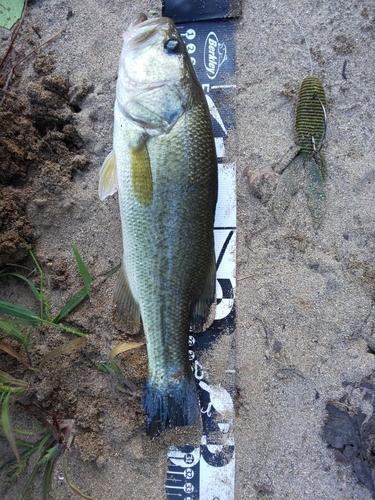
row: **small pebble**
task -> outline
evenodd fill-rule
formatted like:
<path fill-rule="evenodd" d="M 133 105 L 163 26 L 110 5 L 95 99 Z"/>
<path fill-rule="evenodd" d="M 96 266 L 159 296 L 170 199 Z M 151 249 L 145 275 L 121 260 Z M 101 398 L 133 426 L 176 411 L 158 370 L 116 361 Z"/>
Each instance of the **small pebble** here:
<path fill-rule="evenodd" d="M 96 465 L 99 469 L 103 468 L 106 462 L 106 460 L 104 456 L 100 455 L 96 460 Z"/>

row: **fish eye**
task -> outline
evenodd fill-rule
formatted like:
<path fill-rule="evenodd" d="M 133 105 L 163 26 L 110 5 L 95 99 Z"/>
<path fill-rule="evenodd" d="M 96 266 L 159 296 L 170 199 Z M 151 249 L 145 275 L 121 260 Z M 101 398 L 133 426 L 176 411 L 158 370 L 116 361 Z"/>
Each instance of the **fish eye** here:
<path fill-rule="evenodd" d="M 178 53 L 180 48 L 180 45 L 178 40 L 174 39 L 169 39 L 165 44 L 164 49 L 165 47 L 166 52 L 173 54 Z"/>

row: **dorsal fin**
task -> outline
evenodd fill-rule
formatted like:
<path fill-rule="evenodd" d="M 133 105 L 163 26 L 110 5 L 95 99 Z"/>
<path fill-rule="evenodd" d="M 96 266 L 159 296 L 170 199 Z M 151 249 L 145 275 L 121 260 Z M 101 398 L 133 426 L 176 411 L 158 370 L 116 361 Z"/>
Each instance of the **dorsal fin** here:
<path fill-rule="evenodd" d="M 140 326 L 140 310 L 138 302 L 134 298 L 130 288 L 124 265 L 123 263 L 120 269 L 115 291 L 116 313 L 121 319 L 124 327 L 130 329 L 132 333 L 138 333 Z"/>

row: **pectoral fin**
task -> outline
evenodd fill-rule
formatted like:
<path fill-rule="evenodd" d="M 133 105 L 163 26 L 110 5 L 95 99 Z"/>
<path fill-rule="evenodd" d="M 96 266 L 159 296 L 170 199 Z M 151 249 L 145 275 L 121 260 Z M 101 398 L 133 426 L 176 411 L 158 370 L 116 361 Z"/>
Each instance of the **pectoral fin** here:
<path fill-rule="evenodd" d="M 139 305 L 134 298 L 129 286 L 129 284 L 124 265 L 123 263 L 120 269 L 115 291 L 116 312 L 122 319 L 125 327 L 129 328 L 132 333 L 138 333 L 140 326 L 140 310 Z"/>
<path fill-rule="evenodd" d="M 145 206 L 149 206 L 152 200 L 153 192 L 152 174 L 151 169 L 149 154 L 147 149 L 146 142 L 142 141 L 138 147 L 130 147 L 130 157 L 133 189 L 135 197 Z"/>
<path fill-rule="evenodd" d="M 116 159 L 113 151 L 106 157 L 100 171 L 99 188 L 99 196 L 100 200 L 104 200 L 107 197 L 113 194 L 117 191 L 118 187 L 117 183 L 116 166 Z"/>
<path fill-rule="evenodd" d="M 201 332 L 207 329 L 211 325 L 215 318 L 216 300 L 216 264 L 215 253 L 213 249 L 210 264 L 208 268 L 204 287 L 200 296 L 194 305 L 191 320 L 191 326 L 194 332 Z"/>

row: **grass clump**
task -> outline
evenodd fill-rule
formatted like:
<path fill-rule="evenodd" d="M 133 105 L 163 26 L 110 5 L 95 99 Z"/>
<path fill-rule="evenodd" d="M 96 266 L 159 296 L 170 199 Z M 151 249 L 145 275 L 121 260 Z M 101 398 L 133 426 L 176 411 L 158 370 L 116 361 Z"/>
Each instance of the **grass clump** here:
<path fill-rule="evenodd" d="M 84 285 L 65 303 L 56 316 L 52 317 L 50 301 L 44 287 L 45 280 L 42 268 L 32 252 L 30 254 L 39 278 L 37 286 L 28 277 L 18 273 L 5 273 L 0 276 L 12 276 L 26 283 L 37 302 L 38 306 L 35 312 L 22 306 L 0 300 L 0 328 L 6 335 L 0 342 L 0 349 L 15 359 L 21 364 L 29 381 L 15 378 L 5 372 L 0 371 L 0 394 L 1 416 L 0 427 L 4 433 L 1 437 L 9 442 L 14 458 L 1 465 L 0 469 L 5 477 L 5 488 L 26 473 L 26 469 L 31 471 L 23 490 L 17 500 L 23 500 L 36 476 L 43 471 L 43 500 L 47 499 L 53 467 L 59 457 L 63 454 L 64 477 L 71 490 L 81 497 L 90 500 L 94 500 L 80 491 L 71 481 L 69 476 L 66 456 L 74 437 L 74 420 L 59 420 L 56 413 L 46 416 L 42 408 L 35 403 L 23 404 L 22 397 L 33 390 L 32 383 L 33 379 L 32 374 L 38 371 L 51 360 L 87 345 L 87 335 L 65 324 L 64 321 L 71 312 L 89 296 L 94 285 L 94 281 L 82 259 L 76 245 L 72 244 L 74 255 Z M 36 364 L 32 358 L 32 333 L 35 328 L 45 326 L 57 328 L 76 337 L 46 353 Z M 136 393 L 136 388 L 133 383 L 125 378 L 114 358 L 118 354 L 141 346 L 145 342 L 119 343 L 111 352 L 107 363 L 94 364 L 95 368 L 113 376 L 118 390 L 133 397 Z M 37 432 L 15 430 L 11 418 L 11 403 L 16 400 L 23 410 L 37 419 L 39 427 Z M 31 434 L 38 436 L 34 443 L 16 439 L 19 434 Z M 119 269 L 119 264 L 97 282 L 102 283 Z M 18 352 L 14 347 L 14 340 L 22 346 Z"/>
<path fill-rule="evenodd" d="M 39 275 L 39 285 L 35 286 L 29 278 L 19 273 L 5 273 L 1 276 L 11 275 L 26 282 L 38 303 L 38 313 L 24 307 L 8 302 L 0 301 L 0 328 L 8 336 L 9 340 L 14 340 L 20 343 L 27 357 L 27 361 L 5 340 L 0 340 L 0 349 L 19 361 L 29 372 L 38 371 L 46 363 L 52 359 L 87 345 L 87 337 L 85 333 L 76 330 L 63 324 L 62 320 L 90 294 L 93 279 L 83 261 L 75 244 L 73 244 L 73 249 L 76 260 L 84 285 L 61 309 L 57 316 L 52 319 L 50 302 L 45 293 L 44 284 L 44 276 L 41 266 L 32 252 L 30 253 Z M 0 426 L 4 434 L 0 438 L 7 439 L 15 457 L 3 464 L 0 468 L 6 476 L 5 487 L 17 479 L 24 473 L 27 463 L 31 457 L 38 457 L 22 493 L 18 499 L 23 499 L 38 472 L 44 467 L 43 482 L 43 500 L 47 498 L 50 480 L 54 464 L 61 453 L 68 451 L 74 435 L 73 430 L 73 420 L 63 420 L 59 422 L 56 415 L 53 415 L 53 424 L 50 423 L 40 408 L 33 403 L 28 405 L 21 404 L 26 411 L 35 417 L 42 426 L 42 436 L 35 444 L 17 440 L 17 434 L 24 434 L 29 432 L 15 430 L 11 418 L 10 411 L 11 401 L 26 395 L 30 389 L 28 381 L 14 378 L 4 371 L 0 371 L 0 397 L 1 415 Z M 33 362 L 30 351 L 32 335 L 32 330 L 36 327 L 45 325 L 55 327 L 78 337 L 59 346 L 41 358 L 37 366 Z M 66 478 L 68 483 L 74 491 L 84 498 L 91 498 L 84 495 Z M 66 468 L 66 461 L 64 457 L 64 467 Z"/>

